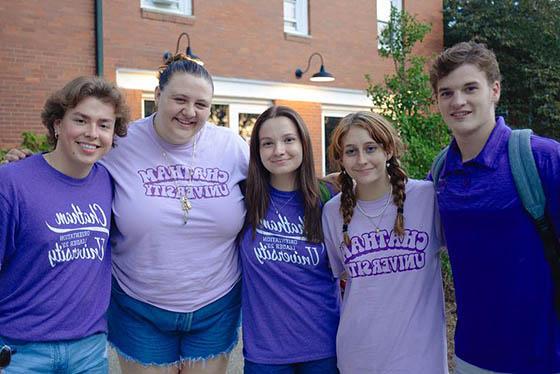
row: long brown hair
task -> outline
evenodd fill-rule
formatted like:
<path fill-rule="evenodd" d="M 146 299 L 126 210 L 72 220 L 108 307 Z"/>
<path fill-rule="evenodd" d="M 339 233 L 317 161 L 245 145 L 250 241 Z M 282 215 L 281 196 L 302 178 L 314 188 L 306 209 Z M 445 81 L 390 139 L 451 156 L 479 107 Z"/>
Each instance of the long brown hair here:
<path fill-rule="evenodd" d="M 260 155 L 259 133 L 263 123 L 269 119 L 280 117 L 286 117 L 296 126 L 302 146 L 302 162 L 296 173 L 296 187 L 303 194 L 304 212 L 304 233 L 308 241 L 320 243 L 323 239 L 321 220 L 321 209 L 319 197 L 319 187 L 315 172 L 310 134 L 301 116 L 294 110 L 285 106 L 271 106 L 257 118 L 250 139 L 250 156 L 247 182 L 246 197 L 245 197 L 247 208 L 246 224 L 252 228 L 254 238 L 257 226 L 266 215 L 270 198 L 269 194 L 270 172 L 264 167 Z"/>
<path fill-rule="evenodd" d="M 353 215 L 356 199 L 352 177 L 340 166 L 343 154 L 343 140 L 351 127 L 358 127 L 366 130 L 374 141 L 382 146 L 384 151 L 393 155 L 387 162 L 387 171 L 392 187 L 393 201 L 397 208 L 397 215 L 394 226 L 394 232 L 401 237 L 404 233 L 404 202 L 406 198 L 405 185 L 408 178 L 405 172 L 400 165 L 399 159 L 404 151 L 404 146 L 394 127 L 381 115 L 371 112 L 356 112 L 348 115 L 341 120 L 333 132 L 328 152 L 332 164 L 338 165 L 341 169 L 338 179 L 341 187 L 341 199 L 340 212 L 343 218 L 343 232 L 345 244 L 350 245 L 350 240 L 347 230 Z"/>

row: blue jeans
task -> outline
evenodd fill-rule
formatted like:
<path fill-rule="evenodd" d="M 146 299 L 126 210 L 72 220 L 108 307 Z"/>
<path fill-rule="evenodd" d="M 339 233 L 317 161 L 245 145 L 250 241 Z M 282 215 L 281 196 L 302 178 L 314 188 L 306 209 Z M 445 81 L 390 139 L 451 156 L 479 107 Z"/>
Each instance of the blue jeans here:
<path fill-rule="evenodd" d="M 110 305 L 108 310 L 109 342 L 123 358 L 145 365 L 156 366 L 166 366 L 173 365 L 186 361 L 203 361 L 212 359 L 224 354 L 231 352 L 237 343 L 240 320 L 241 294 L 241 283 L 239 282 L 225 295 L 208 305 L 190 313 L 182 313 L 165 310 L 130 297 L 122 290 L 117 281 L 113 279 Z"/>
<path fill-rule="evenodd" d="M 29 342 L 12 340 L 8 338 L 1 338 L 9 346 L 18 350 L 12 357 L 11 364 L 2 372 L 5 374 L 26 374 L 30 373 L 37 374 L 108 374 L 107 338 L 105 333 L 100 333 L 84 338 L 75 340 L 47 342 Z"/>
<path fill-rule="evenodd" d="M 338 373 L 336 356 L 331 358 L 288 364 L 262 364 L 251 362 L 247 360 L 244 361 L 244 374 L 336 374 Z"/>

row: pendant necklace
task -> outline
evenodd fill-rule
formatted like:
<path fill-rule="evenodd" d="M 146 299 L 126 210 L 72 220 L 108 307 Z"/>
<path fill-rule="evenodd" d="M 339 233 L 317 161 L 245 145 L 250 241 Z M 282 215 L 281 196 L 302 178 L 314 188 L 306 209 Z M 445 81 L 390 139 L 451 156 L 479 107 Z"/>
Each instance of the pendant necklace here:
<path fill-rule="evenodd" d="M 196 149 L 197 137 L 198 133 L 193 136 L 193 147 L 190 166 L 188 169 L 189 179 L 189 183 L 186 187 L 183 194 L 179 198 L 180 202 L 180 206 L 183 213 L 183 224 L 186 225 L 188 221 L 189 217 L 189 211 L 193 208 L 191 203 L 187 195 L 187 191 L 192 191 L 193 183 L 194 165 L 196 158 Z M 166 165 L 171 175 L 171 166 L 168 157 L 167 153 L 162 147 L 162 155 L 165 160 Z M 175 187 L 176 195 L 180 194 L 179 193 L 179 188 L 177 182 L 177 178 L 172 179 Z M 202 136 L 203 128 L 200 131 L 200 136 Z"/>
<path fill-rule="evenodd" d="M 273 208 L 274 208 L 277 215 L 279 214 L 279 211 L 283 210 L 290 201 L 295 197 L 296 193 L 294 192 L 290 198 L 282 205 L 280 209 L 278 209 L 276 205 L 272 196 L 270 196 L 270 201 L 272 202 Z"/>
<path fill-rule="evenodd" d="M 389 205 L 391 201 L 392 195 L 392 184 L 391 187 L 387 200 L 382 208 L 378 211 L 372 214 L 369 214 L 360 206 L 358 201 L 356 199 L 356 206 L 359 212 L 365 216 L 375 228 L 375 232 L 378 233 L 381 231 L 379 226 L 380 226 L 382 220 L 385 212 Z M 379 217 L 378 221 L 377 219 L 377 224 L 374 223 L 373 219 Z"/>

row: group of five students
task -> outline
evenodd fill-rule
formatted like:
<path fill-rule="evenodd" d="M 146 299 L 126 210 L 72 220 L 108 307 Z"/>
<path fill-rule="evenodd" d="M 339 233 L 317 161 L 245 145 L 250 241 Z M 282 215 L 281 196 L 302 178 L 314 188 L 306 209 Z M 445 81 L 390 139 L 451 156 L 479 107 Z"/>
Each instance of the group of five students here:
<path fill-rule="evenodd" d="M 107 372 L 105 310 L 109 324 L 108 340 L 117 351 L 124 373 L 225 373 L 228 354 L 236 344 L 239 319 L 242 314 L 245 373 L 447 373 L 447 361 L 439 252 L 443 242 L 449 250 L 456 289 L 458 321 L 455 339 L 456 373 L 560 373 L 560 324 L 554 311 L 552 294 L 554 285 L 538 233 L 522 206 L 511 175 L 507 147 L 510 130 L 494 111 L 500 95 L 500 73 L 494 54 L 480 43 L 461 43 L 438 55 L 429 74 L 440 111 L 453 136 L 436 189 L 429 181 L 409 180 L 399 162 L 404 147 L 391 123 L 371 112 L 354 113 L 343 118 L 333 133 L 329 156 L 340 169 L 338 180 L 341 192 L 325 204 L 315 172 L 309 132 L 299 114 L 288 107 L 272 106 L 258 118 L 248 146 L 231 131 L 207 124 L 213 92 L 212 78 L 207 71 L 184 56 L 174 56 L 162 67 L 156 93 L 157 113 L 132 123 L 125 138 L 127 117 L 117 89 L 98 78 L 77 78 L 48 100 L 43 117 L 55 146 L 54 151 L 0 168 L 0 343 L 5 351 L 17 350 L 5 372 Z M 547 211 L 556 232 L 560 229 L 559 190 L 560 144 L 534 135 L 530 143 L 547 198 Z M 344 298 L 340 301 L 339 277 L 347 280 Z M 60 102 L 58 111 L 48 109 L 53 101 Z"/>

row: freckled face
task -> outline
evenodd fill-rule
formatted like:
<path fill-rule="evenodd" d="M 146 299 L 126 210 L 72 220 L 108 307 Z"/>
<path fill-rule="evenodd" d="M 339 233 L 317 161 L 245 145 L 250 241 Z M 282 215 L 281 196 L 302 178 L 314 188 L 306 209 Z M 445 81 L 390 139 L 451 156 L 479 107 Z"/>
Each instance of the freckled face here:
<path fill-rule="evenodd" d="M 173 144 L 186 144 L 192 137 L 204 124 L 208 119 L 210 114 L 212 97 L 213 93 L 211 84 L 204 78 L 185 73 L 177 72 L 172 76 L 162 91 L 158 86 L 155 92 L 155 97 L 158 109 L 155 120 L 155 127 L 158 134 L 167 142 Z"/>
<path fill-rule="evenodd" d="M 448 75 L 438 81 L 437 94 L 438 106 L 444 120 L 456 138 L 463 139 L 482 133 L 490 133 L 495 124 L 495 106 L 500 96 L 500 85 L 499 81 L 489 82 L 484 72 L 472 64 L 463 64 L 454 70 Z"/>
<path fill-rule="evenodd" d="M 389 178 L 386 168 L 386 163 L 391 156 L 384 151 L 383 146 L 374 141 L 367 130 L 357 126 L 352 126 L 343 138 L 343 152 L 341 161 L 341 165 L 346 171 L 355 181 L 358 189 L 367 188 L 372 188 L 381 190 L 387 185 Z"/>
<path fill-rule="evenodd" d="M 297 172 L 302 163 L 303 155 L 303 150 L 301 140 L 296 126 L 288 117 L 276 117 L 266 120 L 262 125 L 259 132 L 259 151 L 261 160 L 265 168 L 270 172 L 272 185 L 284 185 L 288 184 L 294 186 L 295 184 Z"/>

